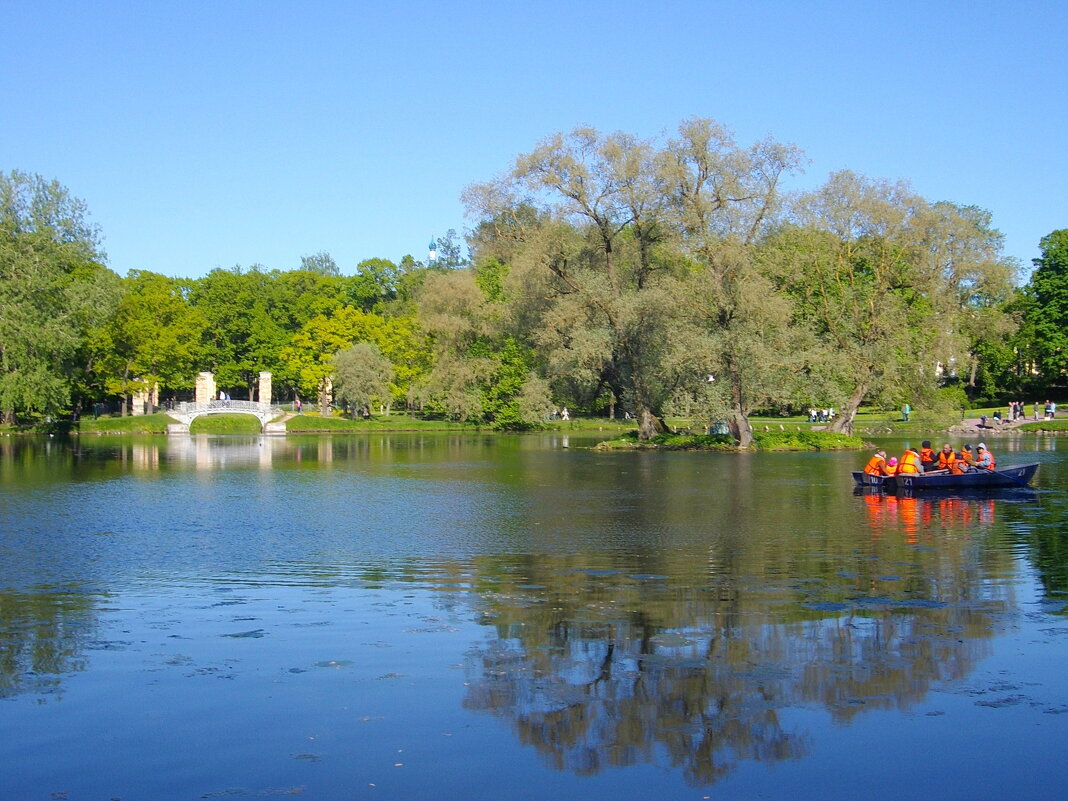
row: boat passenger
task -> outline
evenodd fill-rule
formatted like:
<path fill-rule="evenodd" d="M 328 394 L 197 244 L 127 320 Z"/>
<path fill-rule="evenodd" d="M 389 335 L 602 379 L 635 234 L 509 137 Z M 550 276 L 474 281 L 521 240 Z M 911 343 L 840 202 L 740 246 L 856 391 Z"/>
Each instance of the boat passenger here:
<path fill-rule="evenodd" d="M 886 475 L 891 476 L 896 475 L 898 468 L 898 461 L 895 457 L 891 457 L 886 464 Z"/>
<path fill-rule="evenodd" d="M 977 469 L 995 470 L 995 460 L 993 455 L 990 451 L 986 449 L 985 443 L 979 443 L 977 447 L 977 454 L 975 464 Z"/>
<path fill-rule="evenodd" d="M 910 447 L 906 449 L 898 464 L 896 474 L 900 475 L 905 474 L 917 474 L 922 473 L 922 470 L 919 453 Z"/>
<path fill-rule="evenodd" d="M 924 440 L 921 444 L 921 448 L 919 452 L 920 462 L 922 468 L 921 472 L 926 472 L 938 469 L 937 458 L 932 448 L 930 440 Z"/>
<path fill-rule="evenodd" d="M 864 473 L 875 476 L 882 476 L 889 475 L 886 470 L 886 451 L 881 449 L 876 451 L 864 468 Z"/>
<path fill-rule="evenodd" d="M 938 454 L 937 469 L 942 470 L 952 470 L 957 458 L 950 445 L 946 442 Z"/>

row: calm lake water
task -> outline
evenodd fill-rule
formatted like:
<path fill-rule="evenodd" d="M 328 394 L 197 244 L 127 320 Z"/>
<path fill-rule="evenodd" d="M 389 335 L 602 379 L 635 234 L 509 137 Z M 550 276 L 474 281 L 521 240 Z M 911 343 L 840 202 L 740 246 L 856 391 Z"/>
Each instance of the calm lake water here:
<path fill-rule="evenodd" d="M 868 454 L 596 453 L 576 436 L 384 435 L 335 437 L 35 440 L 0 440 L 0 800 L 67 801 L 302 797 L 310 799 L 717 799 L 1064 799 L 1068 774 L 1068 439 L 1024 437 L 992 442 L 1000 463 L 1041 461 L 1033 493 L 926 499 L 854 495 L 850 474 Z"/>

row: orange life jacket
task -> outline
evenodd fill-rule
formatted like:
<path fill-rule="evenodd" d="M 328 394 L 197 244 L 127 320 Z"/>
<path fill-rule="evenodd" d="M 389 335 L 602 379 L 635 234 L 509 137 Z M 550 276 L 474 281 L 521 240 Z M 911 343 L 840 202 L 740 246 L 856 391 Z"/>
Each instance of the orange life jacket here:
<path fill-rule="evenodd" d="M 957 460 L 956 455 L 952 450 L 948 454 L 944 451 L 940 451 L 938 454 L 938 469 L 952 469 Z"/>
<path fill-rule="evenodd" d="M 985 453 L 990 457 L 990 465 L 980 469 L 985 469 L 994 470 L 996 467 L 996 460 L 993 453 L 987 449 L 984 449 Z"/>
<path fill-rule="evenodd" d="M 910 449 L 905 451 L 904 455 L 900 459 L 897 468 L 897 474 L 917 474 L 922 472 L 920 458 L 918 454 Z"/>
<path fill-rule="evenodd" d="M 898 471 L 898 465 L 891 465 L 887 464 L 885 467 L 886 475 L 890 476 L 895 475 Z"/>
<path fill-rule="evenodd" d="M 874 455 L 865 466 L 864 471 L 866 474 L 878 476 L 885 475 L 887 466 L 885 460 L 880 456 Z"/>
<path fill-rule="evenodd" d="M 923 466 L 935 464 L 937 460 L 934 451 L 930 448 L 921 448 L 919 455 L 920 462 Z"/>

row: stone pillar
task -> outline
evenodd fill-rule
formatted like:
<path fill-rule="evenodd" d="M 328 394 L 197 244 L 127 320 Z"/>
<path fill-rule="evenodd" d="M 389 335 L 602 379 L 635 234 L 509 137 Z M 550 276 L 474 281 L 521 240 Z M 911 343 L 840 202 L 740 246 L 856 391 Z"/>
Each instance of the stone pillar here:
<path fill-rule="evenodd" d="M 145 414 L 146 403 L 148 402 L 149 394 L 144 388 L 132 394 L 132 401 L 131 416 L 140 416 Z"/>
<path fill-rule="evenodd" d="M 259 383 L 257 399 L 259 403 L 266 405 L 270 404 L 272 400 L 272 374 L 268 371 L 261 371 L 259 374 Z"/>
<path fill-rule="evenodd" d="M 213 373 L 209 371 L 203 371 L 198 374 L 195 385 L 195 402 L 198 404 L 205 404 L 216 398 L 216 386 Z"/>
<path fill-rule="evenodd" d="M 149 407 L 148 412 L 151 413 L 160 408 L 159 390 L 160 391 L 159 383 L 155 382 L 149 393 L 148 399 Z"/>

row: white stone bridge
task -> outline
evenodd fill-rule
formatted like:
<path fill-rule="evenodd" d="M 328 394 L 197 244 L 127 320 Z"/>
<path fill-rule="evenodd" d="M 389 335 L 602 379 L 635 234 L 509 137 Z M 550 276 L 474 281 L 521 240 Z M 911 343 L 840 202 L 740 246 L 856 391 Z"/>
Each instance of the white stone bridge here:
<path fill-rule="evenodd" d="M 229 400 L 211 400 L 206 402 L 183 402 L 176 405 L 173 409 L 167 410 L 167 414 L 179 422 L 169 427 L 169 433 L 187 433 L 193 420 L 204 415 L 223 414 L 243 414 L 255 416 L 259 419 L 263 431 L 267 431 L 267 424 L 273 419 L 284 414 L 285 410 L 272 404 L 253 401 Z"/>

